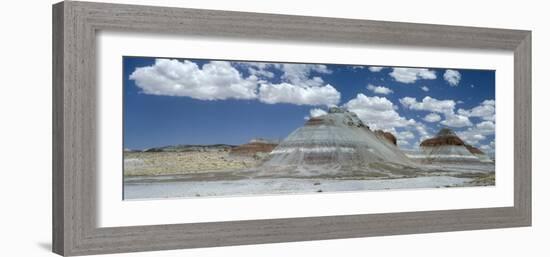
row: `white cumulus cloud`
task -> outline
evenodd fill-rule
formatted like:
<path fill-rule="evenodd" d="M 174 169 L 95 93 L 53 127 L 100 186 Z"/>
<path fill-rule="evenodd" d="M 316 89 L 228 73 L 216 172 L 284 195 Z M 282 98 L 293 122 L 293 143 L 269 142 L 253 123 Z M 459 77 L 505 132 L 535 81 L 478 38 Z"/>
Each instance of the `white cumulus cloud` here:
<path fill-rule="evenodd" d="M 363 94 L 358 94 L 357 96 L 346 103 L 342 106 L 357 114 L 360 119 L 372 129 L 375 130 L 380 129 L 384 131 L 393 133 L 397 138 L 399 145 L 415 147 L 416 146 L 409 142 L 423 140 L 429 137 L 426 125 L 413 119 L 407 119 L 399 114 L 397 111 L 398 107 L 385 97 L 374 96 L 370 97 Z"/>
<path fill-rule="evenodd" d="M 238 64 L 246 67 L 249 73 L 258 77 L 272 78 L 276 75 L 272 72 L 268 70 L 271 65 L 267 63 L 253 62 L 243 62 Z"/>
<path fill-rule="evenodd" d="M 495 101 L 493 100 L 484 100 L 480 105 L 473 108 L 469 110 L 461 109 L 458 110 L 458 113 L 465 116 L 470 117 L 478 117 L 484 120 L 490 121 L 494 121 L 495 119 Z"/>
<path fill-rule="evenodd" d="M 441 119 L 440 115 L 439 115 L 435 113 L 431 113 L 427 115 L 424 118 L 425 121 L 430 122 L 437 122 L 441 120 Z"/>
<path fill-rule="evenodd" d="M 438 78 L 435 71 L 424 68 L 393 68 L 393 71 L 388 74 L 396 80 L 396 81 L 404 83 L 413 83 L 420 79 L 424 79 L 431 80 Z"/>
<path fill-rule="evenodd" d="M 417 131 L 420 137 L 420 140 L 422 140 L 426 139 L 430 137 L 430 134 L 428 133 L 426 125 L 420 122 L 415 122 L 415 124 L 413 125 Z"/>
<path fill-rule="evenodd" d="M 324 83 L 323 79 L 318 76 L 311 76 L 315 73 L 320 74 L 328 74 L 332 72 L 325 65 L 309 64 L 270 64 L 262 69 L 271 67 L 279 70 L 283 73 L 281 77 L 282 83 L 275 84 L 269 83 L 261 83 L 258 92 L 258 97 L 261 102 L 269 104 L 283 103 L 287 103 L 299 105 L 319 105 L 332 106 L 337 105 L 340 101 L 340 94 L 333 86 Z"/>
<path fill-rule="evenodd" d="M 157 59 L 153 65 L 138 68 L 129 76 L 144 94 L 174 96 L 183 96 L 201 100 L 250 99 L 257 99 L 262 102 L 270 104 L 279 103 L 286 103 L 300 105 L 323 105 L 330 106 L 338 104 L 340 100 L 340 93 L 331 85 L 324 83 L 323 79 L 315 74 L 328 74 L 332 72 L 325 65 L 307 64 L 288 64 L 252 63 L 239 62 L 233 64 L 245 69 L 249 73 L 249 77 L 244 77 L 230 62 L 222 61 L 212 61 L 200 66 L 189 60 L 184 61 L 164 59 Z M 276 77 L 273 69 L 282 72 L 280 79 L 281 83 L 274 84 L 264 80 Z"/>
<path fill-rule="evenodd" d="M 332 72 L 325 65 L 307 64 L 271 64 L 275 67 L 283 71 L 282 80 L 297 86 L 312 86 L 310 87 L 322 86 L 324 82 L 320 77 L 316 76 L 312 77 L 311 74 L 314 73 L 325 74 L 329 74 Z"/>
<path fill-rule="evenodd" d="M 259 90 L 259 100 L 264 103 L 270 104 L 283 103 L 287 103 L 299 105 L 320 105 L 333 106 L 338 104 L 340 100 L 340 93 L 332 86 L 328 84 L 326 86 L 310 87 L 302 87 L 287 83 L 282 83 L 278 84 L 261 84 Z"/>
<path fill-rule="evenodd" d="M 401 127 L 409 125 L 409 121 L 399 115 L 393 103 L 386 98 L 377 96 L 369 97 L 360 93 L 353 99 L 344 104 L 344 107 L 351 111 L 356 113 L 361 120 L 370 127 L 374 129 L 381 129 L 386 131 L 390 131 L 397 127 Z"/>
<path fill-rule="evenodd" d="M 459 83 L 461 79 L 461 75 L 459 71 L 449 69 L 447 70 L 446 70 L 443 77 L 451 86 L 458 86 Z"/>
<path fill-rule="evenodd" d="M 405 130 L 406 131 L 396 132 L 395 135 L 397 139 L 397 144 L 400 146 L 409 146 L 411 145 L 410 141 L 416 138 L 414 134 L 411 131 Z"/>
<path fill-rule="evenodd" d="M 395 110 L 399 109 L 391 101 L 384 97 L 374 96 L 370 97 L 363 94 L 358 94 L 355 98 L 342 105 L 349 110 L 357 114 L 360 119 L 372 129 L 375 130 L 380 129 L 395 134 L 401 146 L 409 144 L 411 140 L 416 138 L 414 134 L 410 131 L 416 131 L 418 138 L 424 139 L 430 136 L 424 123 L 418 122 L 413 119 L 407 119 L 403 117 Z M 410 129 L 406 131 L 397 132 L 397 128 Z"/>
<path fill-rule="evenodd" d="M 488 137 L 486 136 L 494 135 L 495 133 L 495 123 L 491 121 L 483 121 L 464 131 L 457 132 L 458 135 L 466 142 L 470 144 L 477 145 L 480 141 L 484 140 Z M 494 147 L 494 142 L 493 145 Z"/>
<path fill-rule="evenodd" d="M 429 96 L 425 96 L 420 103 L 415 98 L 411 97 L 405 97 L 400 99 L 400 103 L 405 107 L 413 110 L 424 111 L 428 111 L 434 113 L 441 113 L 445 115 L 445 120 L 441 121 L 441 124 L 451 127 L 462 127 L 471 126 L 472 124 L 467 115 L 459 114 L 455 113 L 455 109 L 456 103 L 452 100 L 440 100 L 433 98 Z"/>
<path fill-rule="evenodd" d="M 468 117 L 462 115 L 456 114 L 452 113 L 454 114 L 446 115 L 444 120 L 440 123 L 442 124 L 449 127 L 463 127 L 472 126 L 472 124 Z"/>
<path fill-rule="evenodd" d="M 430 89 L 426 86 L 422 86 L 421 88 L 424 92 L 428 92 L 429 90 Z"/>
<path fill-rule="evenodd" d="M 440 100 L 433 98 L 429 96 L 425 96 L 420 103 L 415 98 L 411 97 L 404 97 L 399 100 L 402 105 L 407 108 L 414 110 L 420 110 L 425 111 L 436 112 L 445 114 L 449 114 L 453 113 L 456 103 L 452 100 Z"/>
<path fill-rule="evenodd" d="M 367 87 L 367 89 L 377 94 L 389 94 L 394 92 L 390 89 L 386 87 L 382 86 L 377 86 L 370 84 Z"/>
<path fill-rule="evenodd" d="M 319 108 L 315 108 L 310 110 L 310 116 L 308 117 L 312 117 L 312 118 L 321 116 L 327 114 L 327 111 Z"/>
<path fill-rule="evenodd" d="M 412 132 L 408 131 L 403 131 L 401 132 L 397 132 L 396 137 L 404 139 L 414 139 L 415 137 L 415 136 Z"/>
<path fill-rule="evenodd" d="M 189 61 L 181 62 L 177 60 L 161 59 L 156 59 L 155 65 L 137 68 L 129 77 L 141 89 L 143 93 L 153 95 L 180 96 L 186 96 L 202 100 L 247 99 L 252 99 L 256 98 L 256 93 L 257 83 L 255 77 L 244 78 L 229 62 L 221 61 L 213 61 L 203 65 L 202 68 L 193 62 Z"/>
<path fill-rule="evenodd" d="M 383 67 L 375 66 L 371 66 L 367 69 L 369 69 L 369 71 L 374 72 L 379 72 L 385 68 Z"/>

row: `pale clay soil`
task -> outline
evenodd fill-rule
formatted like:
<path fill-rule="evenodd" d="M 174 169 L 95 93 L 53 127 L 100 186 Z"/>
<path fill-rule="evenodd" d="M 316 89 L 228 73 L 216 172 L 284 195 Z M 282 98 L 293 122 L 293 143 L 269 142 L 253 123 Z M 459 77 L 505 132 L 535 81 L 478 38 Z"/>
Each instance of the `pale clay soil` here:
<path fill-rule="evenodd" d="M 168 198 L 177 197 L 219 196 L 257 194 L 300 193 L 315 192 L 415 188 L 454 187 L 469 186 L 490 186 L 495 184 L 494 164 L 475 164 L 469 165 L 448 163 L 424 165 L 422 169 L 414 171 L 388 170 L 388 174 L 368 172 L 353 173 L 353 176 L 325 176 L 321 175 L 301 178 L 290 176 L 259 175 L 258 167 L 261 163 L 259 159 L 233 157 L 226 151 L 210 151 L 198 152 L 124 152 L 125 199 Z M 319 188 L 318 183 L 311 182 L 316 179 L 324 185 Z"/>
<path fill-rule="evenodd" d="M 231 158 L 227 151 L 213 151 L 209 152 L 128 152 L 124 153 L 124 176 L 144 176 L 163 175 L 186 174 L 192 174 L 208 172 L 218 172 L 247 169 L 257 165 L 258 161 L 251 158 Z"/>

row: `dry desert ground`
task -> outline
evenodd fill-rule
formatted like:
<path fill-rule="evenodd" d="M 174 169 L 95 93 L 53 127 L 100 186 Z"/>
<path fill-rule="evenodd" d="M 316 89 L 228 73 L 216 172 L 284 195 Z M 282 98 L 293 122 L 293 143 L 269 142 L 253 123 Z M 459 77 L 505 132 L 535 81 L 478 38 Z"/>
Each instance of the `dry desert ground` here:
<path fill-rule="evenodd" d="M 259 161 L 252 158 L 238 158 L 230 157 L 228 151 L 222 150 L 217 151 L 199 151 L 177 152 L 124 152 L 124 176 L 144 176 L 167 175 L 178 175 L 193 174 L 209 172 L 219 172 L 239 170 L 255 167 Z"/>

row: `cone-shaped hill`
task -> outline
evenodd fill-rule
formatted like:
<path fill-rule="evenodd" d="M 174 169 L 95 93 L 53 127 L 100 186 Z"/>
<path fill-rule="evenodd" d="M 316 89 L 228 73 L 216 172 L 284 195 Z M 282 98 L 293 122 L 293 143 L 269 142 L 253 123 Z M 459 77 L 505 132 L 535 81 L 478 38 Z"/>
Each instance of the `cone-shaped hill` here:
<path fill-rule="evenodd" d="M 444 162 L 452 162 L 475 161 L 481 161 L 467 149 L 465 142 L 457 136 L 450 128 L 444 128 L 439 131 L 435 137 L 421 141 L 420 147 L 424 155 L 425 160 L 429 161 Z"/>
<path fill-rule="evenodd" d="M 449 145 L 464 146 L 465 144 L 462 139 L 459 138 L 451 129 L 447 128 L 442 128 L 437 134 L 434 138 L 427 139 L 421 142 L 420 146 L 423 147 L 433 147 L 438 146 Z"/>
<path fill-rule="evenodd" d="M 298 176 L 321 175 L 344 175 L 352 173 L 368 171 L 379 172 L 386 170 L 390 167 L 412 167 L 416 165 L 402 153 L 394 143 L 396 138 L 389 133 L 380 132 L 376 133 L 372 131 L 360 120 L 356 114 L 341 108 L 334 107 L 329 109 L 327 114 L 309 119 L 303 127 L 298 128 L 279 144 L 269 155 L 263 165 L 264 170 L 271 172 L 294 174 Z"/>

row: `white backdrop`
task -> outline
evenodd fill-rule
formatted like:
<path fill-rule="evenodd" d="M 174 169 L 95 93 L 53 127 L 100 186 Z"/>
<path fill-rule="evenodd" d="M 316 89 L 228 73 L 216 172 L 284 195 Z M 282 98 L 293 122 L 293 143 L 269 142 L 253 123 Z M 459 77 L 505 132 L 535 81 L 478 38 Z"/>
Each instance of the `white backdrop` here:
<path fill-rule="evenodd" d="M 384 20 L 525 29 L 533 30 L 533 187 L 533 228 L 521 228 L 352 239 L 246 246 L 125 254 L 116 256 L 331 256 L 339 255 L 354 256 L 376 255 L 395 256 L 468 256 L 472 255 L 501 256 L 549 256 L 550 252 L 545 244 L 550 236 L 550 209 L 549 202 L 550 188 L 546 184 L 550 179 L 544 160 L 544 144 L 549 143 L 542 133 L 548 130 L 550 123 L 544 114 L 550 106 L 546 98 L 550 91 L 547 87 L 547 74 L 550 40 L 550 27 L 544 24 L 547 8 L 542 1 L 515 1 L 511 3 L 500 1 L 475 1 L 465 0 L 444 5 L 439 1 L 419 0 L 415 1 L 393 0 L 371 2 L 346 0 L 334 1 L 309 1 L 279 0 L 275 1 L 213 0 L 168 1 L 136 0 L 117 1 L 109 0 L 113 2 L 126 2 L 214 9 Z M 0 169 L 2 173 L 0 189 L 2 204 L 0 215 L 0 235 L 3 243 L 0 249 L 0 256 L 54 256 L 49 250 L 51 242 L 51 5 L 54 1 L 13 1 L 3 4 L 1 16 L 2 46 L 1 77 L 0 112 L 2 119 L 0 126 Z"/>

